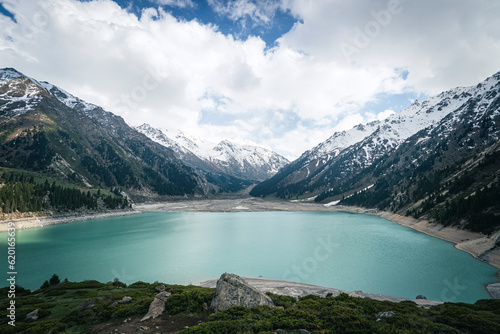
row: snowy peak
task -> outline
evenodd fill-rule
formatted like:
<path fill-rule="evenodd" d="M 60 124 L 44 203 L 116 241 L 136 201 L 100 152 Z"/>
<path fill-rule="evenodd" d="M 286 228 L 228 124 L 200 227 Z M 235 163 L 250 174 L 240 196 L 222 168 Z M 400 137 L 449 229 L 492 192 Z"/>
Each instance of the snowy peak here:
<path fill-rule="evenodd" d="M 12 68 L 2 68 L 4 69 L 0 69 L 0 84 L 3 84 L 9 81 L 16 79 L 20 77 L 24 77 L 24 75 L 16 70 Z"/>
<path fill-rule="evenodd" d="M 171 148 L 182 148 L 175 141 L 167 137 L 161 130 L 153 128 L 148 124 L 143 124 L 139 126 L 135 129 L 144 134 L 151 139 L 156 142 L 164 146 Z"/>
<path fill-rule="evenodd" d="M 0 69 L 0 118 L 9 118 L 16 117 L 30 111 L 34 110 L 41 99 L 44 93 L 46 94 L 45 90 L 34 81 L 15 70 L 10 68 Z"/>
<path fill-rule="evenodd" d="M 409 137 L 430 126 L 434 126 L 447 115 L 455 111 L 467 101 L 472 98 L 476 98 L 500 85 L 500 71 L 477 85 L 469 87 L 458 87 L 441 93 L 425 100 L 416 100 L 408 108 L 381 121 L 375 121 L 364 125 L 360 124 L 349 130 L 335 133 L 327 140 L 304 154 L 303 157 L 307 157 L 306 161 L 311 161 L 322 157 L 327 160 L 336 157 L 345 149 L 363 141 L 382 144 L 376 146 L 381 150 L 384 145 L 391 149 L 396 147 Z M 374 147 L 365 149 L 365 151 L 369 151 Z M 377 138 L 369 139 L 370 135 Z M 380 156 L 380 153 L 374 156 Z"/>
<path fill-rule="evenodd" d="M 30 111 L 34 110 L 43 97 L 47 97 L 52 96 L 70 108 L 87 112 L 98 108 L 98 106 L 88 103 L 74 96 L 60 88 L 44 81 L 38 81 L 23 74 L 12 68 L 0 69 L 0 111 L 5 111 L 0 115 L 4 118 L 16 117 Z"/>
<path fill-rule="evenodd" d="M 170 148 L 180 157 L 192 154 L 203 160 L 223 172 L 236 177 L 251 180 L 263 180 L 272 176 L 281 168 L 290 162 L 286 159 L 276 153 L 261 147 L 236 144 L 225 139 L 217 144 L 211 142 L 188 136 L 179 131 L 173 135 L 166 131 L 154 128 L 147 124 L 144 124 L 135 128 L 155 141 L 166 147 Z"/>
<path fill-rule="evenodd" d="M 496 115 L 500 114 L 499 102 L 500 86 L 500 71 L 475 86 L 454 88 L 424 100 L 416 100 L 406 109 L 383 120 L 356 126 L 349 130 L 334 133 L 329 139 L 306 152 L 288 167 L 269 180 L 257 186 L 251 191 L 254 196 L 266 195 L 274 193 L 281 197 L 301 195 L 306 191 L 317 192 L 325 190 L 334 191 L 335 187 L 346 183 L 349 179 L 361 174 L 397 149 L 413 136 L 425 136 L 415 142 L 420 143 L 427 140 L 426 134 L 444 137 L 457 132 L 457 128 L 464 127 L 491 129 Z M 470 124 L 464 124 L 466 118 Z M 438 132 L 432 130 L 440 128 Z"/>
<path fill-rule="evenodd" d="M 76 97 L 62 89 L 47 82 L 43 81 L 38 83 L 43 87 L 54 97 L 67 106 L 71 108 L 78 109 L 85 111 L 90 111 L 99 107 L 93 104 L 88 103 Z"/>
<path fill-rule="evenodd" d="M 321 143 L 311 150 L 307 151 L 303 156 L 309 161 L 324 157 L 328 160 L 339 155 L 340 152 L 346 148 L 362 140 L 376 130 L 380 125 L 380 121 L 375 121 L 364 125 L 360 124 L 347 131 L 336 132 L 327 140 Z"/>

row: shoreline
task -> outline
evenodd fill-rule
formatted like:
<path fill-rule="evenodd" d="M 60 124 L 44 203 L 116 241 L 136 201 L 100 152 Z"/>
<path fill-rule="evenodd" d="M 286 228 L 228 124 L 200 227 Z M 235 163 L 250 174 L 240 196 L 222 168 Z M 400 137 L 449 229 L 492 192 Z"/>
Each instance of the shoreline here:
<path fill-rule="evenodd" d="M 427 220 L 417 219 L 389 212 L 351 206 L 333 206 L 301 201 L 294 202 L 275 200 L 264 200 L 260 198 L 245 197 L 245 198 L 195 199 L 167 202 L 135 204 L 131 210 L 121 210 L 96 213 L 27 218 L 0 221 L 0 232 L 6 232 L 8 228 L 8 222 L 16 222 L 16 230 L 62 224 L 80 221 L 140 214 L 147 212 L 257 212 L 280 211 L 288 212 L 317 211 L 333 212 L 338 211 L 375 215 L 403 226 L 408 227 L 422 233 L 453 243 L 455 248 L 465 252 L 477 259 L 496 268 L 500 269 L 500 247 L 495 247 L 495 240 L 500 237 L 500 231 L 489 237 L 480 233 L 463 230 L 431 223 Z M 486 285 L 486 289 L 492 298 L 500 298 L 500 283 L 497 277 L 497 281 Z M 497 276 L 500 277 L 500 270 Z"/>
<path fill-rule="evenodd" d="M 71 223 L 73 222 L 90 220 L 115 217 L 132 215 L 136 214 L 140 214 L 143 212 L 127 209 L 129 210 L 122 210 L 77 214 L 67 214 L 51 216 L 36 217 L 13 219 L 9 219 L 0 221 L 0 232 L 8 232 L 8 223 L 14 222 L 16 230 L 28 229 L 41 227 Z"/>
<path fill-rule="evenodd" d="M 14 222 L 17 230 L 69 223 L 79 221 L 132 215 L 147 212 L 255 212 L 278 211 L 294 212 L 305 211 L 340 211 L 373 215 L 381 217 L 398 224 L 454 244 L 456 249 L 466 252 L 478 260 L 500 269 L 500 247 L 495 247 L 495 239 L 500 237 L 500 231 L 489 237 L 479 233 L 430 223 L 429 221 L 400 215 L 390 212 L 351 206 L 328 206 L 311 202 L 299 201 L 294 202 L 274 200 L 265 200 L 258 198 L 247 197 L 243 198 L 197 199 L 152 203 L 143 203 L 134 205 L 132 209 L 78 214 L 68 214 L 53 216 L 23 218 L 17 219 L 9 219 L 0 221 L 0 232 L 7 232 L 9 222 Z"/>
<path fill-rule="evenodd" d="M 352 297 L 366 298 L 374 300 L 395 302 L 412 301 L 418 305 L 428 307 L 443 304 L 443 302 L 435 301 L 424 299 L 414 299 L 397 297 L 378 294 L 367 293 L 360 291 L 347 292 L 342 290 L 304 283 L 276 280 L 257 278 L 252 278 L 242 277 L 247 283 L 263 293 L 270 292 L 274 294 L 290 296 L 294 297 L 297 299 L 309 295 L 316 295 L 322 297 L 326 297 L 328 293 L 335 297 L 336 297 L 343 293 L 345 293 Z M 196 283 L 194 285 L 202 287 L 215 288 L 218 278 Z"/>

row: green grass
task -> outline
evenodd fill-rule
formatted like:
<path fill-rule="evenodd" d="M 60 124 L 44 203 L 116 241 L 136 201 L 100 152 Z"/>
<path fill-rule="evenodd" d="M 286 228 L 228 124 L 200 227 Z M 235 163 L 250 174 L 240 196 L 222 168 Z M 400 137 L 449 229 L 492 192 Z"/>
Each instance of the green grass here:
<path fill-rule="evenodd" d="M 279 329 L 292 333 L 304 328 L 312 333 L 446 333 L 450 334 L 471 333 L 500 333 L 500 300 L 480 300 L 474 304 L 456 303 L 448 303 L 428 308 L 422 308 L 411 302 L 392 303 L 352 297 L 345 294 L 335 297 L 306 296 L 298 300 L 292 297 L 268 294 L 279 308 L 263 306 L 250 308 L 234 307 L 210 316 L 202 323 L 181 331 L 185 334 L 196 333 L 272 333 Z M 64 283 L 31 292 L 18 289 L 23 295 L 16 296 L 16 327 L 9 326 L 6 308 L 9 302 L 7 295 L 7 288 L 0 289 L 0 333 L 87 333 L 93 325 L 104 322 L 115 321 L 120 322 L 129 317 L 141 317 L 146 314 L 156 292 L 155 287 L 161 283 L 152 284 L 143 282 L 137 282 L 128 286 L 116 284 L 103 284 L 95 281 L 75 282 Z M 213 297 L 214 289 L 193 286 L 171 285 L 164 284 L 167 291 L 173 293 L 166 303 L 165 319 L 196 319 L 202 314 L 207 317 L 207 307 Z M 25 321 L 25 315 L 35 309 L 39 309 L 39 319 L 35 321 Z M 376 313 L 390 311 L 396 315 L 377 321 Z M 131 303 L 112 305 L 125 296 L 133 297 Z"/>

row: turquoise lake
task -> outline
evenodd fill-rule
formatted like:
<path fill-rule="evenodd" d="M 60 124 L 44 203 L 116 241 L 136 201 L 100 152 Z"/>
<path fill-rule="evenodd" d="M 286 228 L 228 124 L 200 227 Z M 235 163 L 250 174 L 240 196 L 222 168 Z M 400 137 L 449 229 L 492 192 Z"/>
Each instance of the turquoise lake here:
<path fill-rule="evenodd" d="M 376 216 L 338 212 L 239 212 L 235 213 L 156 212 L 137 215 L 93 220 L 17 231 L 16 238 L 17 284 L 34 290 L 55 273 L 62 279 L 67 278 L 71 281 L 90 279 L 107 282 L 117 278 L 128 284 L 138 281 L 189 284 L 219 277 L 224 272 L 236 273 L 240 276 L 303 282 L 350 291 L 361 290 L 366 292 L 411 298 L 421 294 L 432 300 L 472 302 L 489 297 L 484 284 L 495 282 L 496 269 L 473 258 L 468 254 L 455 249 L 452 244 L 426 235 Z M 7 233 L 0 233 L 1 260 L 7 273 Z"/>

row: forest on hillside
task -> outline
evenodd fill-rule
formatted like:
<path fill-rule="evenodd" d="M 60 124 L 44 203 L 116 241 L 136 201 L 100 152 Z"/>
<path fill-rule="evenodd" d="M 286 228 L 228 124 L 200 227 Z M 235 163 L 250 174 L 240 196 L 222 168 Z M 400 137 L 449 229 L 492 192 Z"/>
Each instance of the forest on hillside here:
<path fill-rule="evenodd" d="M 115 188 L 110 192 L 106 192 L 99 190 L 86 190 L 58 184 L 54 181 L 50 183 L 47 178 L 43 183 L 37 183 L 34 177 L 22 173 L 10 172 L 3 172 L 0 176 L 0 208 L 2 213 L 31 212 L 47 211 L 66 212 L 81 210 L 95 211 L 112 209 L 125 209 L 130 205 L 127 199 L 120 195 L 120 190 Z"/>

